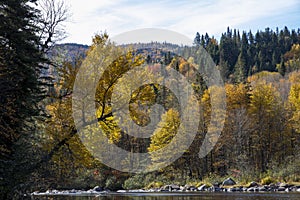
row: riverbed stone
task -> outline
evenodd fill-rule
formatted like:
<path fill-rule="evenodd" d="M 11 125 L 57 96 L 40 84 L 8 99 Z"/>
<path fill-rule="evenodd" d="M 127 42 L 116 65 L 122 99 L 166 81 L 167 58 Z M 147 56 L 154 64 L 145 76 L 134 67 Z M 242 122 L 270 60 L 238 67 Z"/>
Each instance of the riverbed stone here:
<path fill-rule="evenodd" d="M 286 188 L 284 187 L 279 187 L 278 186 L 277 191 L 285 191 Z"/>
<path fill-rule="evenodd" d="M 209 188 L 208 191 L 216 192 L 220 192 L 223 190 L 219 187 L 217 186 L 213 186 Z"/>
<path fill-rule="evenodd" d="M 133 190 L 128 190 L 128 192 L 133 193 L 142 193 L 147 192 L 143 189 L 131 189 Z"/>
<path fill-rule="evenodd" d="M 178 185 L 172 184 L 170 185 L 173 192 L 175 190 L 176 191 L 180 190 L 180 186 Z"/>
<path fill-rule="evenodd" d="M 173 184 L 169 185 L 167 185 L 163 186 L 162 190 L 165 191 L 176 191 L 180 190 L 180 186 Z"/>
<path fill-rule="evenodd" d="M 195 186 L 191 186 L 189 190 L 192 191 L 197 191 L 197 188 Z"/>
<path fill-rule="evenodd" d="M 205 184 L 202 185 L 197 188 L 198 191 L 205 191 L 207 189 L 207 185 Z"/>
<path fill-rule="evenodd" d="M 268 191 L 268 188 L 265 186 L 260 186 L 262 187 L 258 187 L 258 189 L 260 192 L 264 192 Z"/>
<path fill-rule="evenodd" d="M 229 192 L 236 192 L 238 190 L 234 187 L 231 187 L 226 190 Z"/>
<path fill-rule="evenodd" d="M 222 185 L 226 186 L 229 186 L 236 185 L 236 183 L 232 178 L 228 178 L 224 180 L 222 184 Z"/>
<path fill-rule="evenodd" d="M 184 191 L 190 191 L 190 190 L 192 186 L 187 184 L 184 186 Z"/>
<path fill-rule="evenodd" d="M 70 193 L 77 193 L 77 190 L 73 189 L 68 192 Z"/>
<path fill-rule="evenodd" d="M 257 187 L 251 187 L 246 190 L 249 192 L 258 192 L 259 190 L 259 188 Z"/>
<path fill-rule="evenodd" d="M 286 183 L 281 183 L 280 182 L 279 187 L 283 187 L 286 188 L 290 186 Z"/>
<path fill-rule="evenodd" d="M 249 184 L 249 188 L 252 187 L 258 187 L 259 185 L 257 182 L 253 181 Z"/>
<path fill-rule="evenodd" d="M 102 189 L 100 186 L 96 186 L 92 189 L 94 190 L 92 191 L 99 192 L 103 191 L 103 187 Z"/>
<path fill-rule="evenodd" d="M 221 187 L 219 186 L 223 183 L 221 182 L 222 183 L 216 182 L 212 183 L 212 185 L 216 187 Z"/>

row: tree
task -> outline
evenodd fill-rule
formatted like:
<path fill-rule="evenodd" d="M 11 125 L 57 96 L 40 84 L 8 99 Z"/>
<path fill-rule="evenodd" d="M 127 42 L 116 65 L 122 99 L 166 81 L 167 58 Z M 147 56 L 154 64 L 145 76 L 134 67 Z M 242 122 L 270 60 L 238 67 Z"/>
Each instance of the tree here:
<path fill-rule="evenodd" d="M 0 117 L 1 125 L 0 129 L 1 145 L 1 172 L 0 177 L 2 194 L 4 198 L 9 198 L 16 186 L 24 180 L 25 176 L 28 172 L 25 167 L 18 166 L 24 161 L 28 166 L 30 160 L 15 160 L 15 156 L 19 156 L 20 150 L 16 145 L 23 137 L 28 138 L 33 134 L 36 117 L 40 115 L 40 110 L 38 104 L 44 94 L 40 89 L 39 84 L 39 73 L 42 67 L 41 63 L 45 62 L 43 55 L 39 49 L 40 43 L 36 34 L 39 30 L 33 25 L 37 18 L 37 14 L 33 8 L 28 5 L 28 1 L 21 1 L 14 0 L 10 1 L 2 1 L 0 6 L 1 10 L 0 15 L 1 24 L 0 29 L 0 74 L 1 96 Z M 17 170 L 15 167 L 21 167 Z"/>
<path fill-rule="evenodd" d="M 300 78 L 299 73 L 295 72 L 290 76 L 290 80 L 292 84 L 291 87 L 289 95 L 289 100 L 288 98 L 291 107 L 292 113 L 291 119 L 293 129 L 298 133 L 300 133 L 300 128 L 299 124 L 300 116 L 300 86 L 299 82 Z"/>
<path fill-rule="evenodd" d="M 197 32 L 194 40 L 194 45 L 199 46 L 201 45 L 201 38 L 199 32 Z"/>
<path fill-rule="evenodd" d="M 287 61 L 284 64 L 286 68 L 287 71 L 290 71 L 299 70 L 300 66 L 300 44 L 294 44 L 291 48 L 291 50 L 285 53 L 284 58 Z"/>
<path fill-rule="evenodd" d="M 271 157 L 272 139 L 275 138 L 276 131 L 272 130 L 273 126 L 271 125 L 276 121 L 275 119 L 277 115 L 277 110 L 279 107 L 279 95 L 275 88 L 270 84 L 272 83 L 268 84 L 264 81 L 260 81 L 262 82 L 257 83 L 251 93 L 250 100 L 250 113 L 252 116 L 254 121 L 253 121 L 255 129 L 252 133 L 254 152 L 253 156 L 255 159 L 256 168 L 263 172 L 267 169 L 267 164 Z"/>
<path fill-rule="evenodd" d="M 286 72 L 286 68 L 283 58 L 281 58 L 280 64 L 275 65 L 277 66 L 277 68 L 278 72 L 283 76 L 284 76 Z"/>
<path fill-rule="evenodd" d="M 243 50 L 242 50 L 238 57 L 237 64 L 236 62 L 235 69 L 235 79 L 236 83 L 240 83 L 244 81 L 246 77 L 246 72 L 247 68 L 246 70 L 247 65 L 246 52 Z"/>
<path fill-rule="evenodd" d="M 164 162 L 168 162 L 174 156 L 174 152 L 177 150 L 173 148 L 172 151 L 167 154 L 171 157 L 161 156 L 162 152 L 165 156 L 166 154 L 160 150 L 170 143 L 173 138 L 177 133 L 180 123 L 179 113 L 175 110 L 173 109 L 169 109 L 163 116 L 162 114 L 162 119 L 158 126 L 157 130 L 156 130 L 151 138 L 151 142 L 149 147 L 148 150 L 150 152 L 152 161 L 154 164 L 154 166 L 158 165 L 156 166 L 164 165 Z"/>
<path fill-rule="evenodd" d="M 221 71 L 223 71 L 225 77 L 223 78 L 227 79 L 231 73 L 232 74 L 234 71 L 234 67 L 237 61 L 239 53 L 239 49 L 236 44 L 236 41 L 232 38 L 232 34 L 230 30 L 228 28 L 228 32 L 224 35 L 224 33 L 221 37 L 220 44 L 220 61 Z"/>
<path fill-rule="evenodd" d="M 69 9 L 68 8 L 63 0 L 41 0 L 38 2 L 41 12 L 39 16 L 39 20 L 37 21 L 37 25 L 39 28 L 38 36 L 39 34 L 39 39 L 41 42 L 42 51 L 48 51 L 56 42 L 61 40 L 65 38 L 66 37 L 66 33 L 64 29 L 63 23 L 70 17 Z"/>
<path fill-rule="evenodd" d="M 40 156 L 40 151 L 38 143 L 40 126 L 37 121 L 42 120 L 44 114 L 41 101 L 46 95 L 45 86 L 49 84 L 46 76 L 41 77 L 43 71 L 46 67 L 44 64 L 48 62 L 44 56 L 44 48 L 39 35 L 41 30 L 39 26 L 40 20 L 40 12 L 32 6 L 37 0 L 22 0 L 24 1 L 12 0 L 10 1 L 0 0 L 0 18 L 1 22 L 0 29 L 0 84 L 1 90 L 0 99 L 1 103 L 0 108 L 0 161 L 0 180 L 1 198 L 7 199 L 19 194 L 18 192 L 28 188 L 25 182 L 34 170 L 35 163 L 38 162 L 38 156 Z"/>
<path fill-rule="evenodd" d="M 206 48 L 207 52 L 208 52 L 217 66 L 219 63 L 219 47 L 216 39 L 215 38 L 211 38 L 209 41 L 209 42 Z"/>

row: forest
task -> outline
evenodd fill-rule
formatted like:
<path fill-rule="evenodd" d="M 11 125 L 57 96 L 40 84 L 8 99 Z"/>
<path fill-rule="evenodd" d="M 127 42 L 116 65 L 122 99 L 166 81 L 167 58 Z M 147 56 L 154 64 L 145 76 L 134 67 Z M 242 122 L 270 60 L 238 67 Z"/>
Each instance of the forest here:
<path fill-rule="evenodd" d="M 96 185 L 110 190 L 160 187 L 172 183 L 180 185 L 220 182 L 224 177 L 232 177 L 242 185 L 254 181 L 263 183 L 287 182 L 291 183 L 300 182 L 300 30 L 289 30 L 288 27 L 260 30 L 255 33 L 228 28 L 222 35 L 219 40 L 207 34 L 196 33 L 193 47 L 154 43 L 148 44 L 134 44 L 139 51 L 129 48 L 124 52 L 124 46 L 116 46 L 110 42 L 108 33 L 95 35 L 90 46 L 74 44 L 54 44 L 63 33 L 56 20 L 65 21 L 66 11 L 62 9 L 58 18 L 51 20 L 29 4 L 37 1 L 1 0 L 0 9 L 0 139 L 0 199 L 17 198 L 17 195 L 50 189 L 85 189 L 92 188 Z M 158 84 L 148 84 L 131 93 L 131 99 L 128 108 L 135 123 L 142 126 L 148 123 L 152 105 L 159 104 L 163 110 L 160 114 L 157 127 L 149 138 L 141 138 L 133 137 L 119 127 L 116 117 L 112 113 L 111 100 L 115 89 L 121 97 L 128 93 L 128 86 L 136 84 L 134 79 L 119 87 L 113 87 L 124 74 L 140 66 L 147 66 L 149 71 L 140 77 L 149 80 L 163 68 L 167 71 L 175 70 L 191 81 L 195 100 L 200 103 L 191 105 L 200 110 L 200 120 L 193 141 L 180 157 L 166 167 L 143 173 L 122 172 L 103 164 L 83 143 L 75 124 L 72 111 L 74 86 L 78 72 L 85 63 L 96 62 L 101 56 L 112 62 L 97 83 L 94 96 L 98 128 L 89 129 L 87 133 L 103 134 L 108 141 L 130 152 L 149 153 L 152 163 L 161 166 L 168 160 L 168 156 L 155 153 L 168 145 L 175 137 L 180 125 L 180 117 L 184 112 L 171 90 Z M 219 115 L 225 115 L 224 126 L 214 148 L 204 157 L 198 157 L 199 150 L 208 130 L 208 126 L 212 118 L 212 100 L 219 101 L 221 94 L 217 86 L 208 86 L 203 75 L 197 72 L 203 65 L 195 63 L 192 51 L 200 48 L 205 49 L 212 58 L 224 81 L 224 90 L 226 94 L 226 112 L 214 116 L 218 120 Z M 111 50 L 120 55 L 115 59 L 108 57 Z M 87 141 L 95 148 L 94 136 Z M 171 53 L 178 50 L 182 51 L 182 56 Z M 198 114 L 190 112 L 190 119 Z M 165 153 L 170 154 L 177 149 L 171 149 Z M 178 150 L 182 143 L 178 141 Z M 47 13 L 56 11 L 49 9 Z M 96 60 L 86 60 L 92 57 Z M 85 79 L 80 84 L 85 85 Z M 171 80 L 172 85 L 177 80 Z M 146 108 L 141 109 L 140 104 Z"/>

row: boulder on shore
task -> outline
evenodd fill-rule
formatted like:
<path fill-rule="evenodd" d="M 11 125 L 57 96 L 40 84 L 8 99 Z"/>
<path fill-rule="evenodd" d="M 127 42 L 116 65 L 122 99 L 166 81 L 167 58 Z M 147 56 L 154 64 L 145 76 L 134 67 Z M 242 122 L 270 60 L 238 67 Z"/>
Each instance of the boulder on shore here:
<path fill-rule="evenodd" d="M 104 189 L 99 186 L 95 186 L 93 189 L 93 191 L 98 192 L 102 192 L 103 190 Z"/>
<path fill-rule="evenodd" d="M 180 190 L 180 186 L 172 184 L 171 185 L 167 185 L 163 186 L 162 190 L 165 191 L 173 191 Z"/>
<path fill-rule="evenodd" d="M 236 185 L 236 183 L 232 178 L 228 178 L 224 180 L 222 184 L 224 186 L 229 186 Z"/>
<path fill-rule="evenodd" d="M 257 182 L 253 181 L 249 184 L 248 188 L 253 187 L 258 187 L 259 185 Z"/>
<path fill-rule="evenodd" d="M 207 189 L 207 185 L 205 184 L 202 185 L 197 188 L 198 191 L 205 191 Z"/>

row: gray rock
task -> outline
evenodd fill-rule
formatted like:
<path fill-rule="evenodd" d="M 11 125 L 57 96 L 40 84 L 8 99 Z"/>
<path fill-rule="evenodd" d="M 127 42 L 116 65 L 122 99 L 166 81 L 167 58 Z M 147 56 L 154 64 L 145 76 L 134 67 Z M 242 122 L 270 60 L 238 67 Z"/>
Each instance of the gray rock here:
<path fill-rule="evenodd" d="M 192 186 L 190 185 L 185 185 L 184 187 L 184 191 L 190 191 L 190 190 Z"/>
<path fill-rule="evenodd" d="M 299 188 L 295 191 L 300 192 L 300 188 Z"/>
<path fill-rule="evenodd" d="M 221 187 L 219 186 L 223 183 L 214 182 L 216 183 L 211 184 L 216 187 Z"/>
<path fill-rule="evenodd" d="M 100 192 L 104 191 L 102 190 L 104 189 L 99 186 L 95 186 L 93 189 L 93 191 Z"/>
<path fill-rule="evenodd" d="M 180 186 L 172 184 L 170 185 L 165 185 L 163 188 L 164 191 L 176 191 L 180 190 Z"/>
<path fill-rule="evenodd" d="M 174 190 L 180 190 L 180 186 L 178 185 L 173 184 L 171 185 L 170 185 L 173 191 Z"/>
<path fill-rule="evenodd" d="M 236 192 L 238 190 L 234 187 L 231 187 L 230 189 L 229 187 L 227 191 L 230 192 Z"/>
<path fill-rule="evenodd" d="M 269 192 L 270 191 L 276 191 L 276 190 L 278 186 L 275 185 L 277 184 L 272 183 L 268 185 Z"/>
<path fill-rule="evenodd" d="M 221 192 L 222 190 L 220 187 L 212 186 L 211 189 L 212 192 Z"/>
<path fill-rule="evenodd" d="M 295 186 L 293 186 L 289 188 L 291 190 L 289 191 L 296 192 L 297 191 L 297 187 Z"/>
<path fill-rule="evenodd" d="M 205 191 L 207 189 L 207 185 L 205 184 L 202 185 L 197 188 L 199 192 L 200 191 Z"/>
<path fill-rule="evenodd" d="M 197 191 L 197 188 L 194 186 L 192 186 L 188 189 L 191 191 Z"/>
<path fill-rule="evenodd" d="M 284 187 L 279 187 L 278 186 L 277 191 L 285 191 L 286 188 Z"/>
<path fill-rule="evenodd" d="M 128 191 L 124 190 L 118 190 L 115 192 L 120 193 L 126 193 Z"/>
<path fill-rule="evenodd" d="M 267 186 L 272 187 L 276 187 L 276 185 L 277 184 L 271 183 Z"/>
<path fill-rule="evenodd" d="M 166 186 L 162 186 L 160 189 L 160 191 L 164 192 L 165 191 L 170 191 L 171 189 L 169 185 L 164 185 Z"/>
<path fill-rule="evenodd" d="M 133 190 L 129 190 L 128 192 L 135 193 L 142 193 L 146 191 L 143 189 L 131 189 Z"/>
<path fill-rule="evenodd" d="M 279 187 L 284 187 L 285 188 L 289 187 L 289 185 L 285 183 L 281 183 L 280 182 Z"/>
<path fill-rule="evenodd" d="M 256 187 L 251 187 L 246 190 L 249 192 L 256 192 L 260 190 Z"/>
<path fill-rule="evenodd" d="M 172 189 L 171 185 L 166 185 L 162 187 L 162 191 L 172 191 Z"/>
<path fill-rule="evenodd" d="M 37 195 L 41 193 L 39 191 L 35 191 L 30 194 L 32 195 L 34 195 L 32 196 Z"/>
<path fill-rule="evenodd" d="M 233 179 L 229 178 L 227 178 L 227 179 L 223 181 L 222 185 L 228 186 L 235 185 L 236 185 L 236 183 Z"/>
<path fill-rule="evenodd" d="M 260 187 L 257 189 L 261 192 L 264 192 L 269 190 L 264 186 Z"/>
<path fill-rule="evenodd" d="M 73 189 L 68 192 L 70 193 L 77 193 L 77 190 Z"/>
<path fill-rule="evenodd" d="M 249 184 L 249 188 L 252 187 L 258 187 L 259 185 L 257 182 L 253 181 Z"/>

